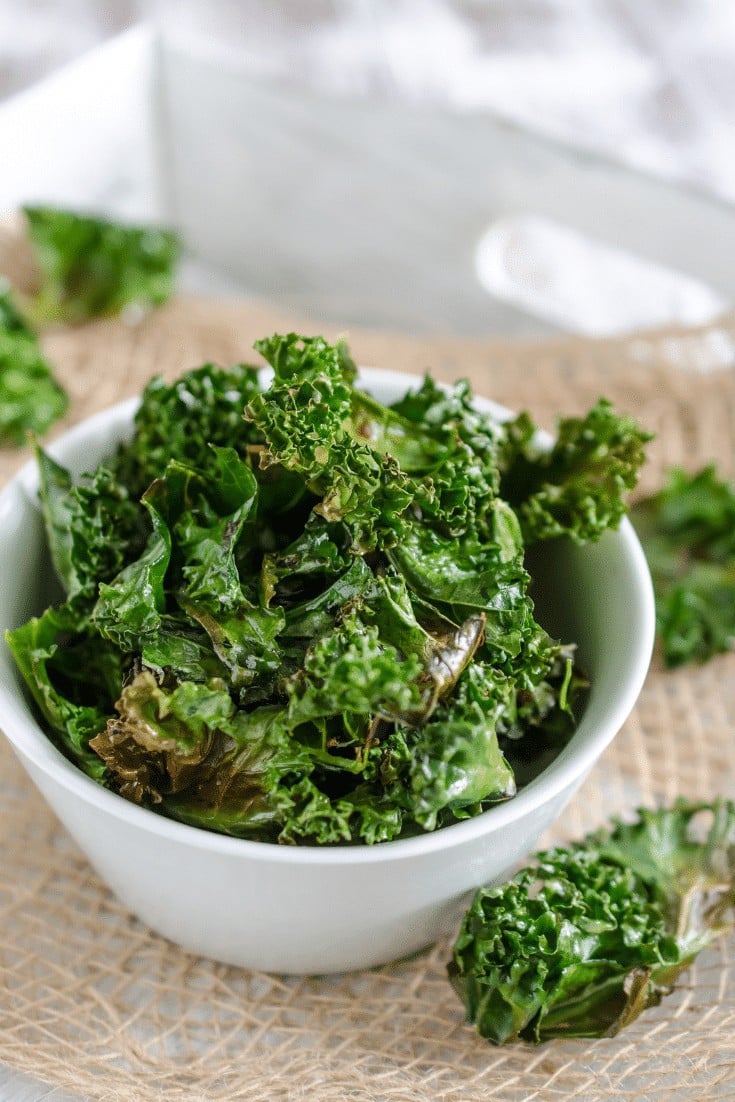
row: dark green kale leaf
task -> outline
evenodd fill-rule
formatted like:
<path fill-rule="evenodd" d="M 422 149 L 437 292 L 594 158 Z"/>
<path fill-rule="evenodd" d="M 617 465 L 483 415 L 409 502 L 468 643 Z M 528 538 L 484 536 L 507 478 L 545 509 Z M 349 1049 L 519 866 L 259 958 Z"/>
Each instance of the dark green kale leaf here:
<path fill-rule="evenodd" d="M 630 514 L 642 542 L 652 575 L 656 599 L 657 629 L 666 666 L 675 667 L 688 662 L 703 662 L 735 647 L 735 486 L 718 478 L 714 466 L 709 466 L 692 475 L 678 468 L 669 469 L 664 487 L 658 494 L 636 503 Z"/>
<path fill-rule="evenodd" d="M 500 495 L 513 507 L 519 518 L 526 546 L 537 541 L 565 536 L 577 543 L 596 541 L 607 528 L 616 528 L 626 511 L 625 494 L 636 486 L 640 468 L 645 458 L 644 445 L 652 438 L 632 418 L 615 413 L 608 400 L 600 399 L 585 417 L 559 420 L 556 440 L 550 451 L 540 447 L 535 440 L 536 427 L 526 413 L 506 425 L 506 438 L 502 450 Z"/>
<path fill-rule="evenodd" d="M 503 430 L 496 419 L 473 408 L 471 390 L 464 380 L 451 387 L 441 388 L 427 375 L 418 389 L 407 393 L 402 400 L 391 407 L 391 414 L 412 428 L 413 435 L 423 439 L 427 460 L 421 470 L 431 491 L 421 500 L 422 521 L 445 535 L 460 536 L 469 530 L 476 530 L 492 539 L 489 529 L 499 487 L 499 456 Z"/>
<path fill-rule="evenodd" d="M 442 445 L 445 453 L 461 444 L 464 454 L 468 454 L 481 469 L 493 496 L 499 490 L 499 456 L 504 437 L 503 427 L 495 418 L 474 408 L 472 390 L 465 380 L 443 389 L 427 374 L 419 388 L 408 391 L 404 397 L 390 407 L 392 411 Z"/>
<path fill-rule="evenodd" d="M 460 539 L 451 539 L 415 522 L 406 528 L 400 542 L 388 552 L 390 561 L 412 591 L 435 607 L 457 625 L 462 623 L 470 613 L 483 614 L 485 618 L 485 652 L 496 665 L 509 671 L 518 664 L 516 660 L 524 653 L 526 641 L 535 637 L 539 629 L 533 617 L 533 604 L 527 592 L 530 579 L 524 568 L 520 546 L 511 549 L 511 555 L 498 543 L 483 543 L 472 533 Z"/>
<path fill-rule="evenodd" d="M 402 823 L 401 811 L 367 785 L 335 799 L 311 777 L 321 761 L 336 771 L 339 757 L 319 748 L 304 730 L 296 737 L 293 719 L 283 705 L 266 705 L 247 712 L 235 708 L 230 696 L 216 680 L 207 685 L 184 682 L 169 690 L 161 687 L 151 672 L 143 671 L 124 689 L 116 706 L 118 714 L 91 743 L 106 765 L 111 785 L 126 798 L 158 809 L 182 822 L 227 834 L 272 841 L 329 843 L 386 840 L 399 834 Z"/>
<path fill-rule="evenodd" d="M 549 766 L 571 739 L 589 686 L 589 680 L 574 662 L 575 645 L 556 644 L 547 639 L 542 647 L 545 659 L 551 654 L 552 660 L 542 680 L 538 674 L 533 678 L 517 678 L 515 692 L 499 724 L 500 746 L 512 770 L 518 789 L 523 788 Z"/>
<path fill-rule="evenodd" d="M 165 681 L 207 683 L 214 678 L 225 682 L 228 675 L 227 668 L 214 652 L 210 638 L 204 630 L 185 616 L 176 616 L 163 614 L 159 628 L 150 640 L 143 645 L 141 652 L 141 663 L 144 668 L 153 672 L 159 682 Z"/>
<path fill-rule="evenodd" d="M 231 448 L 214 448 L 215 473 L 210 482 L 203 472 L 188 471 L 187 493 L 190 500 L 181 499 L 181 511 L 173 523 L 173 545 L 180 576 L 175 595 L 180 608 L 208 634 L 215 654 L 228 671 L 231 688 L 238 693 L 241 703 L 245 703 L 247 692 L 253 684 L 273 679 L 280 669 L 281 661 L 276 639 L 285 624 L 282 610 L 262 607 L 247 595 L 243 587 L 236 555 L 246 522 L 255 516 L 258 506 L 258 484 L 250 466 Z M 174 482 L 186 470 L 176 463 L 170 463 L 166 483 Z"/>
<path fill-rule="evenodd" d="M 578 844 L 537 854 L 537 864 L 523 869 L 505 886 L 479 890 L 463 922 L 449 968 L 451 980 L 480 1034 L 497 1044 L 517 1040 L 540 1042 L 555 1037 L 612 1037 L 648 1007 L 657 1004 L 700 950 L 735 926 L 735 804 L 721 799 L 711 804 L 678 802 L 672 809 L 640 810 L 637 822 L 594 833 Z"/>
<path fill-rule="evenodd" d="M 59 321 L 77 324 L 102 315 L 117 314 L 129 307 L 144 308 L 159 306 L 166 302 L 173 292 L 175 268 L 180 249 L 176 234 L 158 228 L 124 226 L 111 221 L 53 208 L 26 206 L 24 212 L 27 220 L 29 236 L 40 272 L 40 286 L 31 304 L 35 318 L 42 322 Z"/>

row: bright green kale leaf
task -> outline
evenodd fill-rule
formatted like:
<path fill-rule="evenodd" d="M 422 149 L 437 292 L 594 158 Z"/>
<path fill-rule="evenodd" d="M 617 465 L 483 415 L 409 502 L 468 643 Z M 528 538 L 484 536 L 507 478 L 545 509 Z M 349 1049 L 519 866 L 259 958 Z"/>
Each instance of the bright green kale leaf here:
<path fill-rule="evenodd" d="M 420 425 L 416 424 L 393 409 L 385 406 L 364 392 L 353 390 L 351 397 L 351 416 L 350 431 L 358 442 L 368 444 L 371 449 L 382 455 L 391 455 L 396 459 L 402 471 L 409 473 L 427 473 L 446 457 L 446 449 L 443 440 L 437 440 Z"/>
<path fill-rule="evenodd" d="M 179 244 L 175 234 L 157 228 L 124 226 L 110 221 L 52 207 L 24 207 L 29 235 L 41 276 L 40 286 L 32 303 L 34 316 L 41 322 L 60 321 L 77 324 L 102 315 L 117 314 L 129 307 L 145 308 L 159 306 L 168 300 L 173 292 L 175 268 L 179 254 Z"/>
<path fill-rule="evenodd" d="M 172 544 L 170 529 L 161 511 L 161 483 L 153 483 L 142 500 L 149 512 L 153 527 L 141 556 L 129 563 L 109 582 L 100 582 L 97 601 L 91 613 L 92 624 L 102 637 L 111 641 L 125 653 L 134 653 L 156 638 L 162 623 L 162 615 L 166 609 L 165 577 L 170 563 Z"/>
<path fill-rule="evenodd" d="M 666 666 L 674 667 L 690 661 L 703 662 L 717 654 L 735 648 L 735 486 L 718 478 L 714 467 L 709 466 L 692 475 L 677 468 L 669 469 L 663 489 L 657 494 L 635 504 L 632 518 L 642 542 L 652 575 L 656 599 L 657 629 Z"/>
<path fill-rule="evenodd" d="M 145 539 L 144 509 L 130 500 L 126 491 L 105 467 L 99 467 L 93 475 L 73 485 L 70 473 L 37 446 L 36 455 L 40 476 L 40 494 L 49 547 L 56 572 L 68 598 L 80 608 L 90 606 L 96 600 L 99 583 L 108 581 L 116 575 L 127 561 L 141 549 Z"/>
<path fill-rule="evenodd" d="M 0 323 L 0 444 L 22 445 L 30 433 L 41 435 L 66 412 L 68 401 L 66 394 L 54 378 L 50 367 L 34 338 L 21 331 L 3 329 Z"/>
<path fill-rule="evenodd" d="M 636 486 L 640 468 L 645 458 L 644 446 L 651 438 L 631 417 L 616 414 L 608 401 L 600 399 L 584 418 L 561 419 L 558 423 L 557 438 L 549 451 L 535 443 L 536 428 L 526 413 L 507 424 L 501 462 L 501 496 L 510 503 L 518 515 L 526 544 L 564 536 L 579 544 L 597 540 L 606 529 L 617 527 L 626 510 L 625 494 Z"/>
<path fill-rule="evenodd" d="M 729 801 L 689 804 L 680 800 L 672 809 L 642 810 L 634 825 L 618 823 L 612 831 L 599 831 L 575 846 L 538 853 L 536 864 L 519 872 L 507 885 L 478 891 L 455 943 L 449 976 L 478 1032 L 496 1044 L 519 1039 L 536 1042 L 556 1037 L 612 1036 L 663 997 L 701 949 L 735 926 L 735 804 Z"/>
<path fill-rule="evenodd" d="M 343 374 L 342 363 L 337 348 L 328 344 L 323 338 L 302 338 L 295 334 L 256 342 L 255 347 L 274 369 L 274 382 L 267 392 L 255 394 L 247 407 L 246 416 L 262 432 L 267 448 L 261 455 L 261 466 L 265 468 L 274 463 L 297 472 L 309 483 L 325 477 L 332 461 L 335 445 L 344 437 L 351 410 L 351 389 Z"/>

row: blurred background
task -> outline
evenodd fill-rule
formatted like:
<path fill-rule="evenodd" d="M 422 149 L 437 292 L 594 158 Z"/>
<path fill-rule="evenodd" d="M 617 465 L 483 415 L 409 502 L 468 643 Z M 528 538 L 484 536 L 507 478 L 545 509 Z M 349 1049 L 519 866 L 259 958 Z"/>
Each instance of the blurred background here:
<path fill-rule="evenodd" d="M 375 96 L 398 95 L 420 102 L 442 103 L 464 111 L 489 109 L 559 138 L 606 152 L 649 170 L 688 181 L 733 200 L 735 192 L 735 5 L 716 0 L 454 0 L 160 0 L 0 0 L 0 97 L 22 89 L 60 65 L 139 21 L 150 20 L 169 30 L 211 38 L 241 52 L 252 72 L 272 76 L 296 88 L 303 83 L 332 92 Z"/>
<path fill-rule="evenodd" d="M 210 93 L 203 65 L 164 64 L 166 144 L 174 165 L 166 213 L 180 225 L 207 272 L 191 275 L 191 286 L 277 297 L 292 308 L 352 323 L 475 334 L 569 331 L 600 335 L 660 324 L 708 322 L 735 300 L 735 213 L 735 6 L 718 0 L 306 0 L 109 0 L 0 0 L 0 101 L 32 86 L 46 75 L 141 21 L 158 28 L 176 57 L 208 55 L 213 74 L 237 69 L 239 86 Z M 211 192 L 182 181 L 182 150 L 201 146 L 205 112 L 210 134 Z M 234 199 L 213 181 L 216 175 L 243 178 L 241 236 L 231 234 Z M 200 225 L 204 204 L 230 215 L 228 226 Z M 293 174 L 289 184 L 263 167 L 268 159 Z"/>

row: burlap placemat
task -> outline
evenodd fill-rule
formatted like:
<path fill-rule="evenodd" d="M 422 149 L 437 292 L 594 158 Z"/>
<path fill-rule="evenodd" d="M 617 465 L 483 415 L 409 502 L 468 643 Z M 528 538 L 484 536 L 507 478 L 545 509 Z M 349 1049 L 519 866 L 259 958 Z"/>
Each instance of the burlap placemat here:
<path fill-rule="evenodd" d="M 445 977 L 448 941 L 409 960 L 347 977 L 292 979 L 247 972 L 192 957 L 148 930 L 115 901 L 27 781 L 3 741 L 0 757 L 0 1061 L 97 1100 L 196 1102 L 319 1100 L 326 1102 L 404 1102 L 557 1099 L 714 1099 L 735 1097 L 735 940 L 704 953 L 671 996 L 615 1039 L 493 1048 L 473 1034 Z M 580 411 L 602 392 L 658 432 L 644 483 L 656 486 L 663 466 L 676 461 L 693 467 L 712 458 L 733 474 L 735 383 L 732 370 L 706 370 L 733 359 L 735 326 L 731 320 L 708 330 L 648 335 L 622 341 L 555 340 L 543 344 L 422 340 L 359 332 L 350 335 L 359 362 L 418 372 L 430 366 L 441 378 L 469 377 L 478 391 L 513 407 L 528 407 L 548 426 L 556 412 Z M 666 674 L 654 665 L 636 710 L 553 832 L 554 839 L 568 839 L 604 822 L 613 812 L 685 796 L 734 795 L 735 655 L 698 669 Z M 227 363 L 248 357 L 253 338 L 301 323 L 254 305 L 181 299 L 133 329 L 114 321 L 47 335 L 44 344 L 72 398 L 68 424 L 137 391 L 155 371 L 169 377 L 207 358 Z M 25 456 L 0 451 L 0 477 L 4 480 Z"/>

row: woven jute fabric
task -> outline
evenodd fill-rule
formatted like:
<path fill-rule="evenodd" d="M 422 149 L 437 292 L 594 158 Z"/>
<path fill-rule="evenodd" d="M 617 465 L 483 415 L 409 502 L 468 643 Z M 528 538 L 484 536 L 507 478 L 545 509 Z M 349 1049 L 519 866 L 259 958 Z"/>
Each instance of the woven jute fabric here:
<path fill-rule="evenodd" d="M 0 1061 L 96 1100 L 198 1102 L 317 1100 L 325 1102 L 403 1102 L 558 1099 L 714 1099 L 735 1098 L 735 940 L 704 952 L 671 995 L 614 1039 L 493 1048 L 473 1033 L 445 976 L 451 942 L 445 940 L 412 958 L 362 973 L 326 978 L 287 978 L 240 970 L 189 955 L 149 930 L 115 900 L 31 786 L 3 740 L 0 755 Z M 478 392 L 514 408 L 528 408 L 550 428 L 556 413 L 580 412 L 602 393 L 657 432 L 642 488 L 654 488 L 670 462 L 694 468 L 710 460 L 732 475 L 735 437 L 734 320 L 726 319 L 709 329 L 649 334 L 609 341 L 560 339 L 541 343 L 415 339 L 354 330 L 350 340 L 358 362 L 419 373 L 429 368 L 442 379 L 469 378 Z M 735 656 L 724 656 L 701 668 L 665 673 L 655 660 L 638 706 L 545 842 L 570 839 L 635 806 L 735 793 Z M 280 316 L 268 306 L 181 298 L 134 327 L 113 320 L 46 334 L 43 345 L 72 399 L 67 425 L 135 392 L 156 372 L 168 378 L 207 359 L 227 363 L 249 358 L 253 340 L 277 329 L 336 332 L 332 326 Z M 1 451 L 0 476 L 4 481 L 28 454 Z"/>

